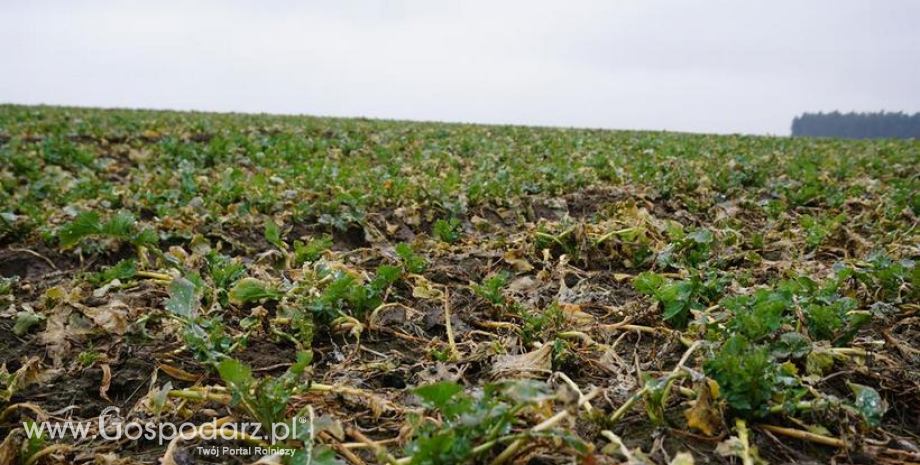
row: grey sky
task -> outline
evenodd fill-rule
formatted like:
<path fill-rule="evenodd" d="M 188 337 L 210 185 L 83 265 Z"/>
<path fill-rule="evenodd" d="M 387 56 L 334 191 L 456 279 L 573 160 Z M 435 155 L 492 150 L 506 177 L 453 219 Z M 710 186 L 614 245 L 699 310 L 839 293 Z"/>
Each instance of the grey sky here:
<path fill-rule="evenodd" d="M 794 114 L 815 110 L 920 110 L 920 0 L 779 0 L 413 1 L 130 1 L 0 0 L 0 42 L 5 48 L 0 67 L 0 102 L 237 111 L 637 129 L 787 134 Z"/>

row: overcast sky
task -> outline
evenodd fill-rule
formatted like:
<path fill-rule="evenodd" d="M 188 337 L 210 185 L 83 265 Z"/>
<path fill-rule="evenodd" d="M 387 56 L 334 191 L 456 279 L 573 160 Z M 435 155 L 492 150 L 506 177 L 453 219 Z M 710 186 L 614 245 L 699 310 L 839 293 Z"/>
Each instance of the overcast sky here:
<path fill-rule="evenodd" d="M 284 113 L 431 120 L 729 133 L 788 134 L 792 117 L 800 112 L 823 110 L 920 110 L 920 0 L 702 0 L 412 1 L 150 1 L 0 0 L 0 102 Z"/>

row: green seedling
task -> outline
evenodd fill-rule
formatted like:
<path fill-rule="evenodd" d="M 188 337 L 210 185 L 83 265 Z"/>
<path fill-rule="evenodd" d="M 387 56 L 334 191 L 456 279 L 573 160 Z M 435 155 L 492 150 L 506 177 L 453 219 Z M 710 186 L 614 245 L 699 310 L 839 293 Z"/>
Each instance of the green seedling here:
<path fill-rule="evenodd" d="M 402 263 L 404 270 L 408 273 L 419 274 L 424 272 L 428 264 L 427 260 L 415 252 L 409 244 L 405 243 L 400 243 L 394 248 L 397 254 Z"/>
<path fill-rule="evenodd" d="M 434 235 L 441 241 L 450 244 L 457 242 L 460 238 L 460 221 L 454 218 L 447 220 L 439 219 L 434 223 L 433 228 Z"/>
<path fill-rule="evenodd" d="M 499 307 L 505 305 L 505 299 L 503 292 L 509 278 L 508 272 L 502 271 L 484 280 L 482 284 L 472 284 L 473 291 L 479 296 L 491 304 Z"/>
<path fill-rule="evenodd" d="M 141 246 L 155 244 L 158 240 L 155 230 L 149 229 L 137 230 L 135 217 L 130 213 L 121 210 L 104 222 L 96 212 L 82 212 L 71 222 L 63 226 L 58 232 L 58 236 L 61 246 L 66 249 L 76 245 L 86 238 L 95 237 L 100 237 L 128 242 L 140 247 Z"/>

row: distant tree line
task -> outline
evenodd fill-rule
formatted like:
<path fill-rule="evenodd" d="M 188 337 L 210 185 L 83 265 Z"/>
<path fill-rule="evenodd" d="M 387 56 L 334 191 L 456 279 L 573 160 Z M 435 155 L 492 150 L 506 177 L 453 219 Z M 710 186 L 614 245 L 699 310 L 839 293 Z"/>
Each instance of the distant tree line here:
<path fill-rule="evenodd" d="M 860 139 L 881 138 L 896 138 L 900 139 L 915 138 L 920 139 L 920 113 L 910 115 L 902 112 L 842 113 L 836 111 L 829 113 L 806 113 L 793 119 L 792 126 L 792 136 L 810 136 Z"/>

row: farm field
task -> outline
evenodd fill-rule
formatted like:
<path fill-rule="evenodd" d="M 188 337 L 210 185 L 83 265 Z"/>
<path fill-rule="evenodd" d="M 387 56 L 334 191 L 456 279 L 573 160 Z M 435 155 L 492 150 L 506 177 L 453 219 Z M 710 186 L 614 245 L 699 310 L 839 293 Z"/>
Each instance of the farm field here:
<path fill-rule="evenodd" d="M 297 436 L 275 443 L 294 454 L 262 459 L 264 464 L 518 464 L 861 463 L 920 463 L 920 230 L 920 143 L 913 141 L 853 141 L 472 125 L 282 116 L 0 106 L 0 464 L 255 463 L 260 456 L 202 456 L 199 446 L 264 446 L 268 439 L 233 433 L 230 438 L 177 440 L 27 437 L 24 423 L 86 421 L 94 434 L 100 412 L 115 405 L 125 421 L 203 425 L 210 422 L 300 425 Z"/>

